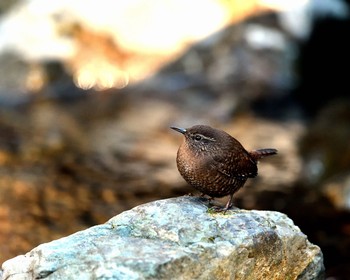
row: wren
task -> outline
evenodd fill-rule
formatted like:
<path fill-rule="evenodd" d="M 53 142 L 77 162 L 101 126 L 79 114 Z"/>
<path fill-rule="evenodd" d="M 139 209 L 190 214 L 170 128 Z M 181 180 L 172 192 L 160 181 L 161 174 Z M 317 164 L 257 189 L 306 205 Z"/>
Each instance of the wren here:
<path fill-rule="evenodd" d="M 220 130 L 204 125 L 196 125 L 186 129 L 177 127 L 170 127 L 184 135 L 184 141 L 180 146 L 177 153 L 177 166 L 179 171 L 182 176 L 191 186 L 200 191 L 203 195 L 207 195 L 211 198 L 228 196 L 230 197 L 225 207 L 219 210 L 226 211 L 233 206 L 233 194 L 243 187 L 248 178 L 252 178 L 256 177 L 258 173 L 257 164 L 258 160 L 264 157 L 277 154 L 277 150 L 272 148 L 254 150 L 249 152 L 242 146 L 240 142 L 224 131 Z"/>

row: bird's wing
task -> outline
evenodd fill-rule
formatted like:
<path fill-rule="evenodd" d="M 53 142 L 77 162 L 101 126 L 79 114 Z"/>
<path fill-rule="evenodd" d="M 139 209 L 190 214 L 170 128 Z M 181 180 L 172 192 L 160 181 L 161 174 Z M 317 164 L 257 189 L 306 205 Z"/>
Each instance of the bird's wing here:
<path fill-rule="evenodd" d="M 249 154 L 249 153 L 244 150 L 237 151 L 233 150 L 227 151 L 223 150 L 218 153 L 214 153 L 213 158 L 216 165 L 217 170 L 228 177 L 245 179 L 255 177 L 257 174 L 257 165 L 256 163 Z"/>

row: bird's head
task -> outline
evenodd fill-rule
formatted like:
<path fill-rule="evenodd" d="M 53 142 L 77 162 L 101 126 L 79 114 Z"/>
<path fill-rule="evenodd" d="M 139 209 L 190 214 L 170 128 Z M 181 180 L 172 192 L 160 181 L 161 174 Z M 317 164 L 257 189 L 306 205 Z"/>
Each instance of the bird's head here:
<path fill-rule="evenodd" d="M 174 130 L 184 135 L 186 143 L 191 150 L 195 152 L 211 151 L 215 150 L 220 147 L 224 143 L 225 139 L 230 138 L 230 137 L 226 132 L 212 128 L 212 127 L 204 125 L 196 125 L 189 128 L 170 127 Z"/>

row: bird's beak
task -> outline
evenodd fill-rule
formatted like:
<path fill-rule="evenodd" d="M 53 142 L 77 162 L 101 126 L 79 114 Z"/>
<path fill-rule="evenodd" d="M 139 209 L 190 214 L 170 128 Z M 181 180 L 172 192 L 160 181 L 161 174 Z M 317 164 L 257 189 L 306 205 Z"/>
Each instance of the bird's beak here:
<path fill-rule="evenodd" d="M 169 127 L 172 129 L 183 134 L 185 134 L 187 130 L 183 128 L 175 127 L 171 126 L 173 127 Z"/>

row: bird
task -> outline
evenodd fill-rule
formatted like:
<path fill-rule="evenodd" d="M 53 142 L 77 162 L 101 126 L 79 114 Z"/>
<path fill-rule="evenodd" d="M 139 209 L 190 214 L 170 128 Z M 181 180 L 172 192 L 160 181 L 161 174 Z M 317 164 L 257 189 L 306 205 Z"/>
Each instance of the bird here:
<path fill-rule="evenodd" d="M 195 125 L 189 128 L 183 128 L 172 126 L 170 128 L 184 135 L 184 139 L 178 150 L 176 159 L 178 171 L 188 184 L 201 192 L 202 196 L 207 195 L 210 197 L 210 201 L 215 198 L 230 196 L 224 208 L 218 207 L 218 211 L 226 211 L 233 207 L 233 196 L 237 191 L 243 187 L 248 178 L 255 178 L 258 174 L 258 170 L 257 166 L 258 160 L 268 156 L 277 154 L 277 150 L 272 148 L 267 148 L 248 151 L 243 147 L 241 143 L 225 131 L 214 128 L 207 125 Z"/>

